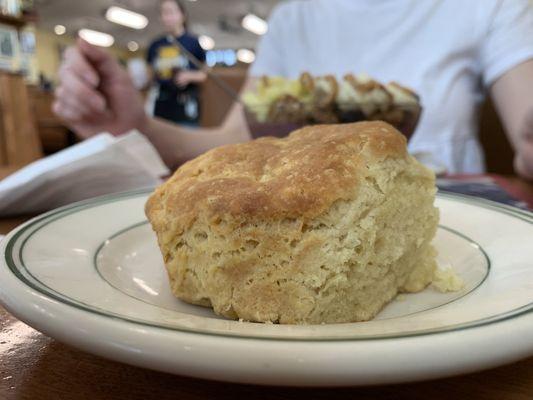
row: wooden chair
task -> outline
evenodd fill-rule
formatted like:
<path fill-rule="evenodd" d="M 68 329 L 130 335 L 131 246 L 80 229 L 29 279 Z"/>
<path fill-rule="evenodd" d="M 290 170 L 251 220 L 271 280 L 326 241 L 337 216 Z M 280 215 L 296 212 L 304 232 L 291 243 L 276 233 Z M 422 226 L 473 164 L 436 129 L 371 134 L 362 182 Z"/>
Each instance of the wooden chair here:
<path fill-rule="evenodd" d="M 0 74 L 0 165 L 8 167 L 15 166 L 22 166 L 30 163 L 42 157 L 43 154 L 39 137 L 36 129 L 34 116 L 31 110 L 27 88 L 22 75 L 14 73 L 2 72 Z"/>

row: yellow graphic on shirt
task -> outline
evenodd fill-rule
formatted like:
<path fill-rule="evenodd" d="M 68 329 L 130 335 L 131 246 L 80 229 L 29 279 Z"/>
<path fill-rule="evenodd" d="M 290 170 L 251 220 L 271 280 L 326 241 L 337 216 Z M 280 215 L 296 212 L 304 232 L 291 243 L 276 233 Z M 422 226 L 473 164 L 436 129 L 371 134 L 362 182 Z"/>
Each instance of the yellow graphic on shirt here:
<path fill-rule="evenodd" d="M 155 68 L 158 74 L 161 79 L 172 79 L 174 69 L 182 67 L 182 60 L 181 53 L 179 48 L 175 46 L 163 46 L 158 49 L 158 54 L 156 59 Z"/>

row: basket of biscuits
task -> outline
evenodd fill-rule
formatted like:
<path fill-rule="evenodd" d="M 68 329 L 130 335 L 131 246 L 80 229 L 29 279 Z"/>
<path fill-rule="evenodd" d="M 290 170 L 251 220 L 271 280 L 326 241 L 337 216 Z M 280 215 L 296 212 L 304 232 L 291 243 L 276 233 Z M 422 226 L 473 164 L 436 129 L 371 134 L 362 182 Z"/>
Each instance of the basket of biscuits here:
<path fill-rule="evenodd" d="M 264 76 L 260 78 L 254 88 L 244 93 L 242 98 L 245 108 L 247 121 L 253 137 L 270 136 L 284 137 L 293 130 L 306 125 L 319 124 L 346 123 L 369 120 L 382 120 L 394 126 L 409 139 L 416 128 L 422 109 L 419 96 L 412 90 L 396 82 L 383 84 L 365 74 L 354 75 L 349 73 L 339 80 L 334 75 L 314 76 L 308 73 L 302 73 L 298 79 L 291 79 L 275 76 Z"/>

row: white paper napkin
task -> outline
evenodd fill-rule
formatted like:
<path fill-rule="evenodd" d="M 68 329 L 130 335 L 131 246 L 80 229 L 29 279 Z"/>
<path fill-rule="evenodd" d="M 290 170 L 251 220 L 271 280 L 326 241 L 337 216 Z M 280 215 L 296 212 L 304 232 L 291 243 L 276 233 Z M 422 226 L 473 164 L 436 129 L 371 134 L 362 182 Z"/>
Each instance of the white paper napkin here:
<path fill-rule="evenodd" d="M 161 177 L 169 174 L 169 171 L 150 142 L 137 130 L 117 138 L 107 133 L 101 134 L 50 156 L 37 161 L 23 168 L 0 182 L 0 216 L 27 214 L 32 214 L 48 210 L 73 202 L 105 194 L 155 186 L 162 182 Z"/>

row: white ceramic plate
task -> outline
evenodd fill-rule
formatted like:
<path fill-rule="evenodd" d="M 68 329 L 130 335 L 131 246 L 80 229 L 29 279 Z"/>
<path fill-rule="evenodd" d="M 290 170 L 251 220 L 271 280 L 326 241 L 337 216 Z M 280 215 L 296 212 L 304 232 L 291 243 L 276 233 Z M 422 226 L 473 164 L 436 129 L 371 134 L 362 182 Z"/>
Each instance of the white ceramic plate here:
<path fill-rule="evenodd" d="M 467 285 L 458 293 L 442 294 L 430 288 L 418 294 L 402 295 L 370 322 L 311 326 L 269 325 L 225 320 L 215 315 L 208 309 L 183 303 L 172 296 L 156 241 L 142 211 L 148 192 L 136 192 L 105 197 L 61 208 L 34 219 L 8 235 L 2 243 L 3 262 L 0 266 L 0 301 L 17 317 L 52 337 L 98 355 L 136 365 L 189 376 L 246 383 L 329 386 L 402 382 L 440 377 L 483 369 L 533 355 L 533 214 L 493 203 L 445 194 L 438 195 L 437 204 L 441 211 L 441 225 L 435 240 L 441 266 L 452 266 Z"/>

